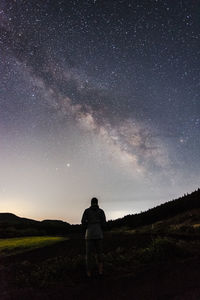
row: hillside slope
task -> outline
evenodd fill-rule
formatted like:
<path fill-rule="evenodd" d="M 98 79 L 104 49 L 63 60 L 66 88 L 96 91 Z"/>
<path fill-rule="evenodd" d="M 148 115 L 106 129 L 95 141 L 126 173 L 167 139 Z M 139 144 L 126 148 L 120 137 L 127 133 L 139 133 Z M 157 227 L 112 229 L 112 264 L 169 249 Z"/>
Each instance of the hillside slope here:
<path fill-rule="evenodd" d="M 190 194 L 184 195 L 184 196 L 174 200 L 165 203 L 141 213 L 132 215 L 128 215 L 122 218 L 108 222 L 108 226 L 110 229 L 118 227 L 126 226 L 128 227 L 135 228 L 146 225 L 152 224 L 156 222 L 168 219 L 180 214 L 191 210 L 200 208 L 200 189 L 198 189 Z"/>

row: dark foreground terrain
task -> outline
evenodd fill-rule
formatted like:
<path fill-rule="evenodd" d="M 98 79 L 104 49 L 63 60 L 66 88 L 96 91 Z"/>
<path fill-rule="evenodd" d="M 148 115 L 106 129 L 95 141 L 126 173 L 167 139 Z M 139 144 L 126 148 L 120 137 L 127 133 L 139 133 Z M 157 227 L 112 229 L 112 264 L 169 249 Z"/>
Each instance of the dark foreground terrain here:
<path fill-rule="evenodd" d="M 82 236 L 73 236 L 68 240 L 53 245 L 14 255 L 1 258 L 0 273 L 0 300 L 11 299 L 15 300 L 20 299 L 116 299 L 172 299 L 176 300 L 185 299 L 200 299 L 200 242 L 198 236 L 167 236 L 123 232 L 119 233 L 106 233 L 104 243 L 104 260 L 105 272 L 103 278 L 98 278 L 94 261 L 94 270 L 92 279 L 87 279 L 85 275 L 84 262 L 84 241 Z"/>

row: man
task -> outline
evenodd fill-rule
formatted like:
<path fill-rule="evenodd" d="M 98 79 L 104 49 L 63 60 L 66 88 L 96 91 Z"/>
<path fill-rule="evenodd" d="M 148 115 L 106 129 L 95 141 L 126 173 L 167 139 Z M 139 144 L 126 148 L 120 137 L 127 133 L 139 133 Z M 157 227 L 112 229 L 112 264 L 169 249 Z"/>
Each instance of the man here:
<path fill-rule="evenodd" d="M 98 272 L 100 276 L 103 274 L 102 250 L 103 229 L 106 223 L 106 219 L 105 214 L 103 210 L 99 208 L 98 203 L 98 199 L 96 198 L 92 198 L 91 201 L 91 206 L 84 211 L 81 222 L 84 227 L 85 228 L 86 228 L 85 238 L 86 242 L 86 262 L 87 276 L 91 278 L 91 268 L 92 254 L 95 252 L 98 265 Z"/>

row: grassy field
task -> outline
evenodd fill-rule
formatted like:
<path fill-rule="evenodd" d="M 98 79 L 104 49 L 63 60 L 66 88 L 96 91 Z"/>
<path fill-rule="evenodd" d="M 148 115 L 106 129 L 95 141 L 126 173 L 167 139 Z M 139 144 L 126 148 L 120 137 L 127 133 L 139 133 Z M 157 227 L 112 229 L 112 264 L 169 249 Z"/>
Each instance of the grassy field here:
<path fill-rule="evenodd" d="M 12 255 L 16 253 L 20 253 L 26 251 L 46 246 L 59 242 L 66 240 L 68 239 L 65 237 L 42 236 L 32 236 L 30 237 L 11 238 L 7 239 L 0 239 L 0 255 L 3 256 Z"/>
<path fill-rule="evenodd" d="M 1 300 L 22 299 L 85 299 L 89 300 L 94 299 L 128 299 L 132 299 L 133 294 L 135 299 L 175 299 L 179 300 L 194 299 L 200 299 L 199 277 L 200 271 L 200 240 L 186 240 L 174 237 L 160 236 L 154 236 L 150 234 L 118 233 L 114 233 L 106 232 L 104 236 L 104 249 L 103 253 L 104 269 L 104 276 L 99 278 L 97 272 L 97 267 L 95 257 L 93 257 L 92 264 L 92 277 L 89 281 L 85 274 L 85 243 L 83 235 L 71 236 L 67 238 L 48 236 L 43 236 L 20 238 L 16 238 L 0 240 L 0 259 L 3 252 L 3 256 L 0 267 L 0 275 L 1 283 L 0 288 Z M 14 254 L 22 252 L 22 254 L 16 255 Z"/>

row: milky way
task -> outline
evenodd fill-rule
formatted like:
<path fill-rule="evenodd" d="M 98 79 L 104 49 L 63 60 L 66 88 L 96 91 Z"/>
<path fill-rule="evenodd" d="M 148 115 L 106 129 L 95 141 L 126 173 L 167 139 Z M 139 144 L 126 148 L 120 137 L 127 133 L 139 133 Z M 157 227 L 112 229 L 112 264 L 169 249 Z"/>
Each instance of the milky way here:
<path fill-rule="evenodd" d="M 40 219 L 49 218 L 65 219 L 71 222 L 80 222 L 80 215 L 92 196 L 98 196 L 107 213 L 109 219 L 143 210 L 198 188 L 200 176 L 200 161 L 199 157 L 200 141 L 200 74 L 199 25 L 200 1 L 99 1 L 4 1 L 0 4 L 0 74 L 1 78 L 0 87 L 1 182 L 0 187 L 1 210 Z"/>

